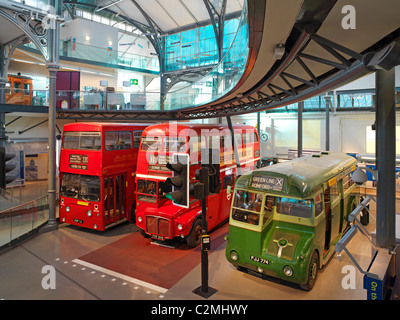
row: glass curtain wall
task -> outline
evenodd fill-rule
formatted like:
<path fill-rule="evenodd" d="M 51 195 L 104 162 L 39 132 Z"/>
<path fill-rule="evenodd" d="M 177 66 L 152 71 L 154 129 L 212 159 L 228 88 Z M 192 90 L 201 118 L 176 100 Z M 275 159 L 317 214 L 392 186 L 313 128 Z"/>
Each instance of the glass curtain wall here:
<path fill-rule="evenodd" d="M 217 99 L 227 93 L 236 85 L 243 73 L 246 65 L 249 51 L 248 44 L 248 34 L 247 3 L 245 3 L 241 17 L 237 19 L 225 21 L 223 43 L 223 55 L 221 61 L 218 62 L 218 53 L 216 39 L 211 25 L 198 28 L 170 36 L 166 39 L 167 43 L 166 50 L 166 69 L 169 71 L 174 71 L 186 68 L 192 68 L 210 65 L 216 65 L 206 76 L 194 82 L 183 85 L 181 83 L 172 88 L 167 94 L 165 103 L 164 110 L 174 110 L 197 106 Z"/>

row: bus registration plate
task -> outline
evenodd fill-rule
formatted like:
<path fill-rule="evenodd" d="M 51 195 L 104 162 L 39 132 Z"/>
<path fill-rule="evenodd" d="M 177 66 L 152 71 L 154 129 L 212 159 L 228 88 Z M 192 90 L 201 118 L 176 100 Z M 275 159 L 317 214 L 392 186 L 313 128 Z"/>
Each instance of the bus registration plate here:
<path fill-rule="evenodd" d="M 269 260 L 261 258 L 251 255 L 250 258 L 250 260 L 260 263 L 267 264 L 267 265 L 269 264 Z"/>
<path fill-rule="evenodd" d="M 83 220 L 78 219 L 74 218 L 73 221 L 73 222 L 77 223 L 81 223 L 82 225 L 83 221 Z"/>
<path fill-rule="evenodd" d="M 152 233 L 151 238 L 156 240 L 160 240 L 164 241 L 165 239 L 165 237 L 163 236 L 153 234 Z"/>

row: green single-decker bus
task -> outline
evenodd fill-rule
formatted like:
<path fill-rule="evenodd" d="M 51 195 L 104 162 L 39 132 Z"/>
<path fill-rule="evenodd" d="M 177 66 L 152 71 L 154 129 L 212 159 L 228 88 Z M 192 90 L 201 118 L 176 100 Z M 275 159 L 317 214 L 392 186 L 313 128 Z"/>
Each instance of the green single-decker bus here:
<path fill-rule="evenodd" d="M 226 257 L 235 267 L 259 274 L 271 276 L 298 284 L 305 290 L 311 290 L 316 280 L 318 271 L 326 264 L 334 252 L 334 247 L 349 227 L 348 216 L 359 203 L 359 197 L 350 178 L 357 165 L 356 159 L 343 153 L 321 152 L 322 153 L 307 156 L 265 167 L 243 175 L 236 181 L 229 221 L 229 233 L 227 237 Z"/>

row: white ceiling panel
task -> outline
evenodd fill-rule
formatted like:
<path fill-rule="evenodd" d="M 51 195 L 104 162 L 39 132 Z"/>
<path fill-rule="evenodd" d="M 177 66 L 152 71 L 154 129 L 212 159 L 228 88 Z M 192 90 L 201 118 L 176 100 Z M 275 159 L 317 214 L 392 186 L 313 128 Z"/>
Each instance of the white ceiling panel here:
<path fill-rule="evenodd" d="M 210 20 L 210 17 L 207 8 L 202 0 L 136 0 L 137 3 L 141 8 L 163 32 L 167 32 L 170 30 L 174 30 L 188 26 L 192 26 L 193 24 Z M 123 0 L 107 8 L 113 11 L 122 14 L 131 19 L 146 25 L 150 25 L 132 0 Z M 244 0 L 227 0 L 226 14 L 242 11 Z M 212 0 L 211 3 L 219 13 L 222 4 L 222 0 Z"/>

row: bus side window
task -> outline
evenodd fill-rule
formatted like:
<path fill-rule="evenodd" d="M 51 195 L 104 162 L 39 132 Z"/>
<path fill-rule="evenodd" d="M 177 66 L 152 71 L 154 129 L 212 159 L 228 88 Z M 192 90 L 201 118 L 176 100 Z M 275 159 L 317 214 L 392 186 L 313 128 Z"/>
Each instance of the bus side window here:
<path fill-rule="evenodd" d="M 318 194 L 316 197 L 315 202 L 315 217 L 319 216 L 319 214 L 323 211 L 323 207 L 322 198 L 323 200 L 322 194 Z"/>
<path fill-rule="evenodd" d="M 350 174 L 349 174 L 343 177 L 343 191 L 345 191 L 350 188 L 350 187 L 352 184 L 352 182 L 350 178 Z"/>
<path fill-rule="evenodd" d="M 234 135 L 235 147 L 243 146 L 242 145 L 242 134 L 240 133 L 235 133 Z"/>
<path fill-rule="evenodd" d="M 208 144 L 208 148 L 211 149 L 218 149 L 219 151 L 220 147 L 220 137 L 218 136 L 209 136 L 208 139 L 209 137 Z"/>
<path fill-rule="evenodd" d="M 336 181 L 330 188 L 330 193 L 331 197 L 330 199 L 331 203 L 336 200 L 339 195 L 338 183 Z"/>
<path fill-rule="evenodd" d="M 265 201 L 264 209 L 263 224 L 264 225 L 269 221 L 272 216 L 274 207 L 275 205 L 275 197 L 268 195 L 267 194 Z"/>
<path fill-rule="evenodd" d="M 137 131 L 133 131 L 133 144 L 134 148 L 139 148 L 140 144 L 141 136 L 143 131 L 135 130 Z"/>

